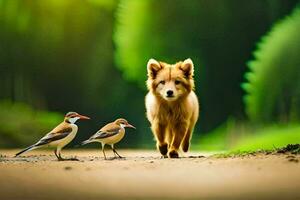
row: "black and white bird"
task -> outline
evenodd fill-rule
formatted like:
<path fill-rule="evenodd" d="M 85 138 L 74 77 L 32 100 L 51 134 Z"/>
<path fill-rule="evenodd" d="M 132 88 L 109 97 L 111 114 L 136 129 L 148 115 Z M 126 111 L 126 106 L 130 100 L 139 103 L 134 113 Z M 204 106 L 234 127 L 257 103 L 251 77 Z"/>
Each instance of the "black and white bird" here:
<path fill-rule="evenodd" d="M 104 156 L 104 159 L 106 159 L 104 148 L 106 144 L 110 145 L 115 155 L 116 155 L 120 158 L 122 158 L 114 148 L 114 144 L 118 143 L 124 136 L 125 134 L 125 129 L 126 127 L 135 129 L 135 127 L 127 122 L 128 121 L 122 118 L 119 118 L 113 122 L 109 123 L 103 127 L 87 140 L 83 141 L 81 145 L 89 144 L 87 143 L 97 142 L 101 143 L 102 147 L 102 151 Z"/>
<path fill-rule="evenodd" d="M 64 116 L 64 121 L 57 126 L 37 142 L 34 144 L 26 148 L 15 155 L 16 157 L 25 152 L 33 150 L 38 148 L 51 146 L 52 147 L 56 147 L 54 151 L 55 155 L 59 161 L 68 160 L 77 160 L 76 158 L 66 159 L 62 158 L 61 156 L 61 152 L 62 148 L 72 141 L 75 137 L 77 133 L 78 129 L 78 127 L 75 123 L 77 120 L 82 119 L 90 119 L 89 117 L 81 115 L 75 112 L 69 112 Z"/>

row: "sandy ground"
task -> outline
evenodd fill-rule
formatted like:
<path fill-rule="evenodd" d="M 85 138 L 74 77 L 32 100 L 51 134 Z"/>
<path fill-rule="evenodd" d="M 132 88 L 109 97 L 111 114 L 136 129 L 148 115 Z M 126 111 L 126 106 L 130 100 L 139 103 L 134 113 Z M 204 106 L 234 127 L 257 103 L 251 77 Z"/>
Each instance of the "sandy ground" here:
<path fill-rule="evenodd" d="M 193 152 L 180 159 L 161 159 L 158 153 L 154 151 L 128 150 L 119 150 L 120 154 L 127 157 L 124 159 L 103 160 L 101 152 L 97 150 L 63 151 L 63 155 L 68 157 L 76 155 L 81 161 L 66 161 L 60 162 L 56 160 L 51 151 L 32 151 L 19 158 L 12 158 L 16 150 L 0 150 L 0 199 L 6 200 L 21 199 L 73 199 L 149 199 L 300 199 L 300 156 L 282 155 L 263 155 L 234 158 L 214 158 L 205 153 Z M 111 152 L 107 151 L 107 155 L 112 156 Z"/>

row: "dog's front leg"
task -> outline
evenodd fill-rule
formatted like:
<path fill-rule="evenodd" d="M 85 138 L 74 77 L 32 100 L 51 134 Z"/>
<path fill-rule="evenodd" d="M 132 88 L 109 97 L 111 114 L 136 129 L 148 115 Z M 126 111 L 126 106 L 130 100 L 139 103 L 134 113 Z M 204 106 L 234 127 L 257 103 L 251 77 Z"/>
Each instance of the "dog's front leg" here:
<path fill-rule="evenodd" d="M 161 154 L 165 157 L 167 155 L 168 149 L 168 145 L 165 140 L 165 138 L 166 132 L 165 134 L 166 129 L 166 125 L 162 124 L 157 121 L 154 121 L 152 124 L 152 131 L 156 139 L 157 145 L 157 147 Z"/>

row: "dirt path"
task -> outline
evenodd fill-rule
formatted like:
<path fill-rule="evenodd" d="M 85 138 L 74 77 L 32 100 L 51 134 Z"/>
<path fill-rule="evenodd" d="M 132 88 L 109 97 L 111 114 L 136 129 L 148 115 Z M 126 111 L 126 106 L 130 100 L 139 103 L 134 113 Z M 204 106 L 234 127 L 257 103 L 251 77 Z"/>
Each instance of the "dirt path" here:
<path fill-rule="evenodd" d="M 289 157 L 288 155 L 269 155 L 251 156 L 240 158 L 212 158 L 207 155 L 197 152 L 189 153 L 193 156 L 180 159 L 160 159 L 158 153 L 153 151 L 132 151 L 122 150 L 118 152 L 127 158 L 120 160 L 116 159 L 104 161 L 99 150 L 83 151 L 63 151 L 65 156 L 77 155 L 81 162 L 72 161 L 58 162 L 50 151 L 33 151 L 20 158 L 11 158 L 16 151 L 0 150 L 0 199 L 6 200 L 19 199 L 92 199 L 201 199 L 300 199 L 300 163 L 296 160 L 300 160 L 300 156 Z M 197 157 L 200 155 L 205 155 L 205 157 Z"/>

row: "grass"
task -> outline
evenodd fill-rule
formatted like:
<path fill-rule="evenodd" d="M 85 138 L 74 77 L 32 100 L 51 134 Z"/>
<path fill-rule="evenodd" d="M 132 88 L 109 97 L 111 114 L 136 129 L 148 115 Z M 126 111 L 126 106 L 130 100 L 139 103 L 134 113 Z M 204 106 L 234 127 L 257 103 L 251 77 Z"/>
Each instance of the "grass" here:
<path fill-rule="evenodd" d="M 228 149 L 230 144 L 230 139 L 229 134 L 232 133 L 232 130 L 237 130 L 240 128 L 239 127 L 234 119 L 230 119 L 221 125 L 219 127 L 208 133 L 201 135 L 193 140 L 193 144 L 192 148 L 196 150 L 213 151 L 223 151 Z"/>
<path fill-rule="evenodd" d="M 239 150 L 235 150 L 224 153 L 214 154 L 213 157 L 218 158 L 238 157 L 248 156 L 251 155 L 253 156 L 261 154 L 267 155 L 270 154 L 300 154 L 300 144 L 289 144 L 285 146 L 280 148 L 274 148 L 271 150 L 260 150 L 262 149 L 256 150 L 242 150 L 244 151 Z"/>
<path fill-rule="evenodd" d="M 233 154 L 237 155 L 250 154 L 254 153 L 258 151 L 264 151 L 264 153 L 281 148 L 289 144 L 293 144 L 300 143 L 300 124 L 280 125 L 270 125 L 262 128 L 256 129 L 252 127 L 246 125 L 242 125 L 234 122 L 227 122 L 226 124 L 221 126 L 214 131 L 203 136 L 198 139 L 199 143 L 194 146 L 195 149 L 203 151 L 227 151 L 227 154 Z"/>
<path fill-rule="evenodd" d="M 198 137 L 193 140 L 193 143 L 192 148 L 196 150 L 214 151 L 219 150 L 223 150 L 227 148 L 226 145 L 226 132 L 224 128 L 225 127 L 221 127 L 216 130 L 203 136 Z M 198 141 L 201 141 L 197 143 L 196 142 Z M 197 141 L 195 141 L 196 139 Z"/>
<path fill-rule="evenodd" d="M 300 125 L 288 125 L 290 126 L 285 126 L 283 127 L 279 126 L 275 126 L 264 128 L 251 135 L 249 134 L 245 137 L 239 141 L 237 143 L 234 147 L 231 148 L 231 150 L 236 151 L 254 151 L 259 149 L 264 150 L 270 150 L 283 147 L 289 144 L 293 144 L 298 143 L 300 142 Z"/>

